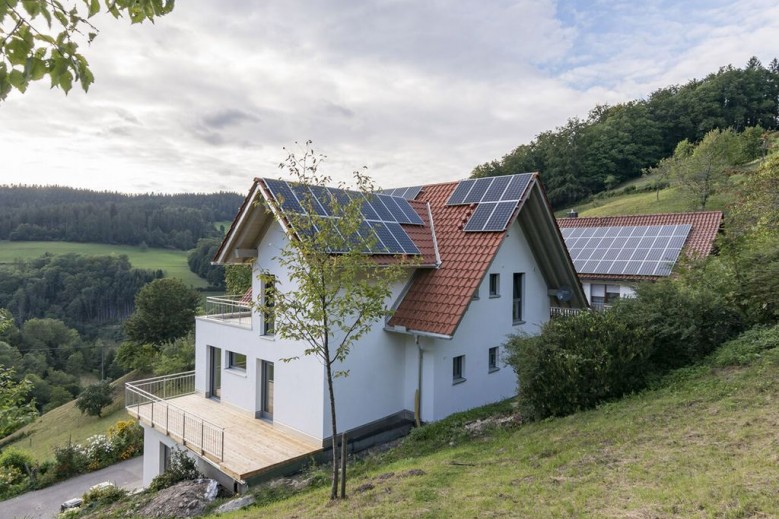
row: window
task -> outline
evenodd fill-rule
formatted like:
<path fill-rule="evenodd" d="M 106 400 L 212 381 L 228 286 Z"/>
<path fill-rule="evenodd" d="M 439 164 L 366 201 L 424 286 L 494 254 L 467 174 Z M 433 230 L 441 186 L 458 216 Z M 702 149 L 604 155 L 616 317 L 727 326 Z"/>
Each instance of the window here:
<path fill-rule="evenodd" d="M 500 287 L 500 274 L 489 274 L 489 297 L 500 297 L 499 285 Z"/>
<path fill-rule="evenodd" d="M 228 352 L 228 368 L 237 370 L 246 371 L 247 360 L 246 355 L 234 352 Z"/>
<path fill-rule="evenodd" d="M 457 384 L 465 381 L 464 374 L 464 370 L 465 356 L 461 355 L 453 358 L 453 384 Z"/>
<path fill-rule="evenodd" d="M 263 302 L 265 309 L 263 314 L 262 333 L 264 335 L 273 335 L 275 332 L 274 302 L 275 278 L 266 282 L 265 283 L 263 289 Z"/>
<path fill-rule="evenodd" d="M 615 302 L 620 299 L 620 285 L 592 284 L 590 288 L 590 303 L 595 308 L 603 308 Z"/>
<path fill-rule="evenodd" d="M 620 285 L 606 285 L 606 303 L 611 304 L 615 302 L 620 299 Z"/>
<path fill-rule="evenodd" d="M 489 372 L 493 372 L 499 370 L 498 363 L 498 346 L 489 348 L 488 353 L 488 368 Z"/>
<path fill-rule="evenodd" d="M 475 291 L 472 297 L 473 300 L 477 300 L 480 298 L 479 295 L 479 286 L 477 286 Z"/>
<path fill-rule="evenodd" d="M 513 273 L 513 291 L 512 314 L 512 319 L 514 324 L 523 322 L 522 294 L 523 292 L 523 283 L 524 273 Z"/>

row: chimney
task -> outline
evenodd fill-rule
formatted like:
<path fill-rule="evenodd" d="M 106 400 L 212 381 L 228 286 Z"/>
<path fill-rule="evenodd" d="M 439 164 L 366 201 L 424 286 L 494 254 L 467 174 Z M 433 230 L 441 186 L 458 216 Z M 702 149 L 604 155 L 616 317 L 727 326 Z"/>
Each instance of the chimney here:
<path fill-rule="evenodd" d="M 572 209 L 568 212 L 567 217 L 572 218 L 576 218 L 578 217 L 578 213 L 576 210 Z"/>

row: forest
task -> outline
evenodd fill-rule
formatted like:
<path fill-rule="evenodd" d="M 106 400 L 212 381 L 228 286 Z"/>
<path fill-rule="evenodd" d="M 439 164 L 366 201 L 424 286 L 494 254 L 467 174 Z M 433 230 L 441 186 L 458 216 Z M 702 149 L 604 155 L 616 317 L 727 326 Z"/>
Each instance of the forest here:
<path fill-rule="evenodd" d="M 728 65 L 702 79 L 694 79 L 682 85 L 673 85 L 656 90 L 645 99 L 610 106 L 601 104 L 593 108 L 586 119 L 571 117 L 564 126 L 538 134 L 530 143 L 520 145 L 500 159 L 487 162 L 476 167 L 472 173 L 473 177 L 495 176 L 527 171 L 539 171 L 551 203 L 558 209 L 593 194 L 639 176 L 673 153 L 678 143 L 685 140 L 696 143 L 712 130 L 729 128 L 739 133 L 749 128 L 776 130 L 779 124 L 779 62 L 776 58 L 766 68 L 753 56 L 743 69 Z"/>
<path fill-rule="evenodd" d="M 232 220 L 243 198 L 239 194 L 224 192 L 209 194 L 177 194 L 173 195 L 153 194 L 131 195 L 109 192 L 101 192 L 57 186 L 14 186 L 0 186 L 0 240 L 23 241 L 63 241 L 120 244 L 174 248 L 182 250 L 192 249 L 200 239 L 222 235 L 213 222 Z"/>

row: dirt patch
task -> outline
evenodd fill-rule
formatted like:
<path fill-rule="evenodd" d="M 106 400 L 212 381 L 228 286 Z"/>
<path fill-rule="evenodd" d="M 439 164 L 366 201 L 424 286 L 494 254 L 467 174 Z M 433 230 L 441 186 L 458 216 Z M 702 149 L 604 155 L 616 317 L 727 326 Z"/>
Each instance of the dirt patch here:
<path fill-rule="evenodd" d="M 522 421 L 521 417 L 517 414 L 513 414 L 506 416 L 495 416 L 480 420 L 476 420 L 465 424 L 464 427 L 471 437 L 475 437 L 480 436 L 490 429 L 511 427 L 520 425 Z"/>
<path fill-rule="evenodd" d="M 138 511 L 139 516 L 151 518 L 182 518 L 195 517 L 202 514 L 207 506 L 216 498 L 219 488 L 216 481 L 208 479 L 191 481 L 184 481 L 161 491 L 150 501 Z"/>

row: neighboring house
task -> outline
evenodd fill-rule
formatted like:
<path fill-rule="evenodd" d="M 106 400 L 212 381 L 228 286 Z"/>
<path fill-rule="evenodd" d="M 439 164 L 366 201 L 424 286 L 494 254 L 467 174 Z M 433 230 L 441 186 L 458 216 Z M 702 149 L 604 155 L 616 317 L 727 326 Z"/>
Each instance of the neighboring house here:
<path fill-rule="evenodd" d="M 590 304 L 596 309 L 606 307 L 620 298 L 633 296 L 635 284 L 640 281 L 656 280 L 670 275 L 681 254 L 693 259 L 706 257 L 712 252 L 715 240 L 722 222 L 722 213 L 718 211 L 602 217 L 575 217 L 558 218 L 558 223 Z"/>
<path fill-rule="evenodd" d="M 501 347 L 510 333 L 536 333 L 549 316 L 551 305 L 582 309 L 588 304 L 536 173 L 517 175 L 422 186 L 374 195 L 364 203 L 363 214 L 388 250 L 417 258 L 402 281 L 395 284 L 387 304 L 395 310 L 391 318 L 378 324 L 354 346 L 341 369 L 349 370 L 349 377 L 335 379 L 339 429 L 347 432 L 354 450 L 408 428 L 416 420 L 427 422 L 515 395 L 517 384 L 515 373 L 501 361 Z M 196 319 L 196 371 L 127 385 L 127 408 L 144 425 L 144 482 L 163 471 L 170 449 L 179 443 L 197 454 L 203 468 L 239 487 L 252 478 L 266 477 L 318 452 L 329 444 L 330 419 L 324 368 L 316 356 L 304 356 L 305 345 L 277 338 L 273 320 L 251 308 L 240 298 L 208 298 L 206 314 Z M 276 259 L 289 240 L 297 238 L 284 214 L 294 209 L 302 187 L 271 179 L 256 179 L 216 256 L 217 264 L 253 262 L 255 273 L 260 268 L 273 274 L 281 289 L 291 281 Z M 316 197 L 345 195 L 339 190 L 312 189 Z M 373 251 L 377 262 L 398 261 L 395 255 Z M 265 289 L 255 275 L 251 292 L 261 297 Z"/>

